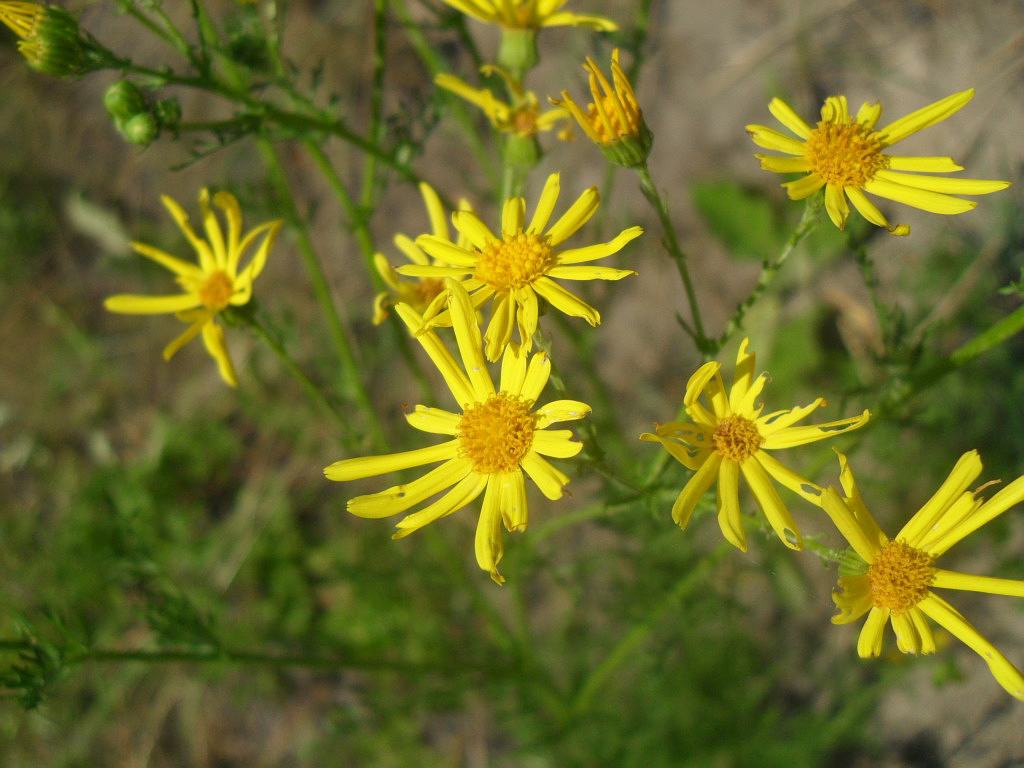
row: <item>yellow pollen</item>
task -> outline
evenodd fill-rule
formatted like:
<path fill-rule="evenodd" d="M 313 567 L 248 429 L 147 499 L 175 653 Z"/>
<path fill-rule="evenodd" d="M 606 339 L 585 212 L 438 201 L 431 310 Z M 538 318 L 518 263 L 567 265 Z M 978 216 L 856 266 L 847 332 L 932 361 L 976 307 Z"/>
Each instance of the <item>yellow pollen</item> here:
<path fill-rule="evenodd" d="M 739 415 L 731 415 L 724 418 L 717 427 L 712 438 L 714 449 L 725 458 L 742 463 L 757 451 L 764 440 L 757 428 L 756 424 Z"/>
<path fill-rule="evenodd" d="M 821 121 L 806 142 L 806 156 L 812 172 L 830 184 L 846 187 L 861 187 L 873 178 L 878 171 L 888 166 L 888 160 L 882 153 L 882 146 L 875 132 L 870 132 L 862 125 L 853 121 L 846 124 L 838 124 Z"/>
<path fill-rule="evenodd" d="M 873 605 L 880 608 L 887 608 L 896 613 L 901 613 L 915 606 L 928 595 L 929 587 L 933 581 L 935 572 L 931 565 L 933 558 L 925 552 L 910 546 L 902 541 L 894 541 L 884 546 L 868 569 L 867 573 L 871 592 Z"/>
<path fill-rule="evenodd" d="M 515 470 L 532 446 L 536 418 L 529 410 L 529 403 L 505 392 L 500 392 L 483 402 L 474 404 L 467 408 L 460 420 L 456 432 L 459 442 L 459 456 L 470 458 L 474 472 L 481 474 L 507 473 Z"/>
<path fill-rule="evenodd" d="M 208 275 L 206 279 L 200 286 L 198 290 L 198 296 L 205 307 L 216 311 L 220 311 L 227 307 L 234 290 L 233 280 L 222 270 L 216 270 Z"/>
<path fill-rule="evenodd" d="M 500 291 L 506 291 L 527 285 L 546 273 L 551 265 L 551 247 L 546 236 L 524 233 L 520 231 L 514 233 L 503 233 L 503 239 L 491 241 L 481 251 L 473 277 Z"/>

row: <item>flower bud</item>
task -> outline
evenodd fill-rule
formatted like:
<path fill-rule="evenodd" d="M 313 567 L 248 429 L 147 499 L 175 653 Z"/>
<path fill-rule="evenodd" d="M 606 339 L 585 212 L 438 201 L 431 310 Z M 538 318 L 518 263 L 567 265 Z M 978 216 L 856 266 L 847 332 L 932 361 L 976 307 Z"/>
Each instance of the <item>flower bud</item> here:
<path fill-rule="evenodd" d="M 146 100 L 141 90 L 133 82 L 122 80 L 111 85 L 104 94 L 104 105 L 107 111 L 115 121 L 124 121 L 147 110 Z"/>
<path fill-rule="evenodd" d="M 152 143 L 159 133 L 159 125 L 156 118 L 148 112 L 144 112 L 135 115 L 124 121 L 121 131 L 127 141 L 143 148 Z"/>
<path fill-rule="evenodd" d="M 44 74 L 55 76 L 72 76 L 81 74 L 89 68 L 88 45 L 81 36 L 77 19 L 61 7 L 28 3 L 0 3 L 0 20 L 10 28 L 21 38 L 18 47 L 30 67 Z"/>

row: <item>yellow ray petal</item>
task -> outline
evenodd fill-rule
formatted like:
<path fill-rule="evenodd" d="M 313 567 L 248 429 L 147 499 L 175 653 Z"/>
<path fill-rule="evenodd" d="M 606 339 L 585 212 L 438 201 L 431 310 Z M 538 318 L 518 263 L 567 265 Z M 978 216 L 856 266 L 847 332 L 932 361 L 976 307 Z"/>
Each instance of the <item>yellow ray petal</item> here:
<path fill-rule="evenodd" d="M 718 453 L 710 455 L 686 484 L 674 502 L 671 513 L 673 519 L 682 529 L 686 528 L 698 502 L 714 483 L 718 476 L 722 461 Z"/>
<path fill-rule="evenodd" d="M 799 550 L 803 548 L 802 537 L 795 522 L 772 483 L 768 474 L 757 459 L 762 452 L 759 452 L 739 466 L 760 507 L 780 540 L 789 548 Z"/>
<path fill-rule="evenodd" d="M 347 511 L 357 516 L 365 518 L 381 518 L 404 512 L 447 488 L 454 486 L 471 472 L 472 464 L 469 459 L 455 458 L 444 463 L 412 482 L 398 485 L 377 493 L 358 496 L 350 500 L 347 505 Z"/>
<path fill-rule="evenodd" d="M 982 470 L 982 463 L 978 451 L 972 449 L 961 456 L 947 477 L 933 495 L 904 526 L 896 538 L 905 540 L 911 546 L 920 548 L 922 540 L 938 520 L 978 477 Z"/>
<path fill-rule="evenodd" d="M 492 476 L 490 482 L 497 485 L 500 493 L 499 506 L 501 517 L 507 530 L 511 532 L 519 532 L 525 530 L 528 525 L 528 509 L 524 475 L 521 470 L 515 471 Z"/>
<path fill-rule="evenodd" d="M 768 106 L 769 112 L 781 123 L 801 139 L 805 140 L 810 137 L 812 129 L 788 104 L 778 97 L 772 99 Z"/>
<path fill-rule="evenodd" d="M 537 420 L 537 429 L 543 429 L 554 423 L 576 420 L 586 417 L 591 411 L 590 406 L 583 402 L 572 400 L 556 400 L 548 403 L 538 408 L 535 413 Z"/>
<path fill-rule="evenodd" d="M 583 449 L 583 443 L 572 439 L 573 435 L 572 430 L 547 430 L 541 429 L 534 433 L 531 449 L 544 456 L 563 459 L 575 457 Z"/>
<path fill-rule="evenodd" d="M 412 513 L 397 523 L 398 530 L 391 538 L 398 539 L 403 538 L 431 523 L 457 511 L 476 499 L 484 489 L 487 483 L 488 476 L 471 472 L 438 500 L 422 510 Z"/>
<path fill-rule="evenodd" d="M 529 452 L 523 459 L 521 463 L 522 468 L 530 477 L 547 498 L 553 500 L 561 499 L 563 493 L 563 487 L 569 483 L 569 477 L 557 469 L 535 452 Z"/>
<path fill-rule="evenodd" d="M 555 255 L 558 266 L 574 264 L 601 259 L 618 252 L 628 243 L 643 234 L 643 227 L 633 226 L 623 231 L 612 240 L 606 243 L 559 251 Z"/>
<path fill-rule="evenodd" d="M 161 314 L 174 313 L 200 307 L 202 302 L 193 294 L 186 293 L 177 295 L 159 296 L 152 296 L 125 294 L 117 295 L 107 298 L 104 302 L 104 306 L 108 311 L 127 314 Z"/>
<path fill-rule="evenodd" d="M 993 675 L 1003 688 L 1016 698 L 1024 700 L 1024 676 L 985 638 L 957 611 L 943 599 L 933 593 L 918 604 L 918 608 L 934 621 L 958 638 L 978 654 L 988 665 Z"/>
<path fill-rule="evenodd" d="M 935 569 L 932 588 L 944 588 L 1018 597 L 1024 597 L 1024 581 L 968 574 L 940 569 Z"/>
<path fill-rule="evenodd" d="M 944 194 L 963 195 L 979 195 L 988 194 L 1005 189 L 1011 185 L 1009 181 L 966 179 L 954 177 L 934 176 L 897 172 L 883 169 L 876 172 L 876 178 L 910 187 Z"/>
<path fill-rule="evenodd" d="M 951 95 L 895 121 L 881 129 L 877 132 L 884 146 L 890 146 L 914 133 L 939 122 L 951 116 L 967 104 L 974 96 L 974 88 Z"/>
<path fill-rule="evenodd" d="M 461 416 L 442 409 L 429 407 L 417 404 L 412 412 L 406 414 L 406 421 L 415 428 L 428 433 L 450 435 L 456 434 Z"/>
<path fill-rule="evenodd" d="M 719 524 L 724 537 L 732 544 L 743 551 L 747 552 L 747 546 L 739 502 L 739 465 L 734 461 L 723 459 L 719 468 L 717 502 Z"/>
<path fill-rule="evenodd" d="M 225 336 L 223 328 L 215 322 L 211 320 L 201 324 L 201 332 L 204 344 L 207 350 L 217 363 L 219 372 L 223 380 L 232 387 L 237 387 L 237 379 L 233 364 L 226 347 Z"/>
<path fill-rule="evenodd" d="M 532 219 L 526 231 L 535 234 L 542 234 L 546 228 L 558 199 L 560 191 L 560 174 L 554 173 L 549 175 L 546 181 Z"/>
<path fill-rule="evenodd" d="M 884 630 L 890 613 L 887 609 L 872 607 L 858 637 L 857 652 L 861 658 L 877 657 L 881 654 Z"/>
<path fill-rule="evenodd" d="M 337 461 L 325 468 L 324 473 L 327 479 L 335 481 L 347 481 L 370 477 L 419 466 L 455 459 L 457 455 L 458 441 L 453 440 L 441 444 L 399 453 L 376 456 L 354 458 Z"/>
<path fill-rule="evenodd" d="M 635 270 L 625 270 L 599 266 L 589 266 L 557 266 L 549 269 L 546 274 L 550 277 L 555 278 L 573 280 L 603 280 L 616 281 L 629 276 L 638 275 Z"/>
<path fill-rule="evenodd" d="M 930 212 L 946 215 L 953 215 L 963 213 L 973 209 L 977 206 L 977 202 L 972 200 L 965 200 L 936 192 L 916 188 L 877 177 L 865 183 L 864 188 L 867 192 Z"/>
<path fill-rule="evenodd" d="M 880 532 L 876 524 L 872 527 L 865 524 L 857 518 L 834 487 L 829 486 L 821 497 L 821 506 L 857 554 L 867 562 L 872 563 L 880 548 L 878 536 Z"/>
<path fill-rule="evenodd" d="M 592 326 L 598 326 L 601 320 L 600 313 L 594 308 L 558 284 L 546 277 L 540 277 L 534 281 L 533 286 L 535 291 L 546 299 L 558 310 L 570 316 L 581 317 Z"/>
<path fill-rule="evenodd" d="M 496 583 L 503 584 L 505 580 L 498 571 L 498 565 L 503 555 L 503 546 L 501 528 L 500 494 L 496 486 L 495 478 L 491 477 L 487 483 L 480 515 L 477 525 L 474 544 L 476 558 L 480 568 L 488 572 Z"/>
<path fill-rule="evenodd" d="M 532 402 L 536 402 L 545 387 L 551 372 L 551 364 L 546 353 L 542 352 L 533 356 L 529 364 L 526 375 L 518 394 Z"/>
<path fill-rule="evenodd" d="M 952 158 L 933 156 L 887 156 L 889 171 L 904 171 L 926 173 L 943 173 L 960 171 L 965 169 L 954 162 Z"/>
<path fill-rule="evenodd" d="M 591 187 L 583 192 L 580 196 L 549 230 L 547 234 L 550 245 L 556 246 L 570 237 L 575 233 L 592 217 L 599 207 L 600 197 L 595 186 Z"/>
<path fill-rule="evenodd" d="M 784 153 L 790 155 L 801 157 L 805 155 L 806 149 L 805 143 L 792 138 L 766 126 L 753 124 L 746 126 L 746 130 L 755 144 L 763 148 Z"/>
<path fill-rule="evenodd" d="M 797 200 L 805 199 L 819 190 L 826 184 L 825 179 L 815 174 L 810 174 L 802 178 L 791 182 L 787 182 L 781 185 L 785 188 L 790 199 Z"/>
<path fill-rule="evenodd" d="M 753 457 L 767 471 L 769 475 L 785 487 L 816 505 L 820 505 L 822 495 L 825 489 L 818 485 L 804 478 L 778 461 L 774 456 L 763 450 L 758 450 Z"/>

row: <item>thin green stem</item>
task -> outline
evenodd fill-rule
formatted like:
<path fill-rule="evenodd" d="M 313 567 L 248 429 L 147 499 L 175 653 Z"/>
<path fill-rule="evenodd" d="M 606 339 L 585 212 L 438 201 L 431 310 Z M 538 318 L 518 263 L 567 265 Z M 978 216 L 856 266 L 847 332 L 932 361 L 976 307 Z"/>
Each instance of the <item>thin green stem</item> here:
<path fill-rule="evenodd" d="M 762 269 L 755 287 L 749 296 L 740 304 L 720 337 L 714 340 L 710 351 L 712 357 L 719 352 L 733 335 L 742 329 L 744 317 L 771 284 L 781 268 L 800 242 L 815 229 L 819 221 L 824 199 L 823 195 L 817 194 L 807 200 L 800 220 L 781 250 L 774 258 L 766 258 L 762 263 Z"/>
<path fill-rule="evenodd" d="M 327 323 L 331 340 L 339 357 L 346 394 L 354 400 L 364 412 L 371 434 L 372 442 L 378 449 L 386 447 L 386 441 L 375 411 L 359 374 L 359 368 L 348 333 L 335 304 L 326 277 L 307 230 L 299 215 L 289 181 L 274 147 L 268 140 L 260 139 L 258 144 L 272 180 L 286 209 L 286 215 L 293 225 L 298 238 L 299 250 L 311 282 L 315 298 Z"/>
<path fill-rule="evenodd" d="M 593 668 L 581 686 L 574 699 L 571 708 L 572 717 L 579 718 L 587 712 L 601 689 L 634 652 L 651 634 L 670 612 L 674 610 L 685 597 L 704 584 L 711 572 L 732 548 L 727 542 L 722 542 L 709 554 L 705 556 L 675 584 L 662 601 L 652 609 L 647 619 L 634 627 L 613 647 L 600 664 Z"/>
<path fill-rule="evenodd" d="M 343 434 L 351 431 L 352 424 L 336 406 L 328 400 L 322 391 L 302 369 L 291 356 L 275 335 L 271 334 L 263 323 L 253 315 L 245 317 L 245 322 L 276 355 L 283 365 L 302 386 L 313 401 L 323 408 L 333 418 Z"/>
<path fill-rule="evenodd" d="M 683 327 L 692 338 L 699 352 L 707 358 L 713 355 L 712 350 L 713 341 L 707 337 L 704 329 L 696 293 L 687 263 L 687 258 L 679 243 L 667 206 L 656 186 L 646 163 L 636 168 L 640 180 L 642 192 L 657 214 L 663 230 L 663 245 L 673 259 L 683 282 L 691 312 L 692 326 L 683 322 Z"/>

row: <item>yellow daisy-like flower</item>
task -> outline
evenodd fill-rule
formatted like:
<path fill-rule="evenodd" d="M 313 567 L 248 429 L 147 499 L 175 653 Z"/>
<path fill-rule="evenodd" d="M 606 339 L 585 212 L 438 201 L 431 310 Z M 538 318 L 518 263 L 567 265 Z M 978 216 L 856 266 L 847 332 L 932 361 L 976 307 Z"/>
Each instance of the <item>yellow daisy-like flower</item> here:
<path fill-rule="evenodd" d="M 719 524 L 726 539 L 741 550 L 747 549 L 739 502 L 739 475 L 743 474 L 765 516 L 783 543 L 794 549 L 802 549 L 802 538 L 792 517 L 772 483 L 772 479 L 817 505 L 823 489 L 784 466 L 769 451 L 806 444 L 844 433 L 864 425 L 870 417 L 867 410 L 858 416 L 811 426 L 792 426 L 826 402 L 820 397 L 807 406 L 763 414 L 763 405 L 756 402 L 768 378 L 768 373 L 761 373 L 755 380 L 755 354 L 747 352 L 748 339 L 744 339 L 739 348 L 733 385 L 727 393 L 717 362 L 709 362 L 700 367 L 687 383 L 683 406 L 693 423 L 674 421 L 657 427 L 656 432 L 641 434 L 641 440 L 661 443 L 675 459 L 695 473 L 680 493 L 672 509 L 673 520 L 682 528 L 686 527 L 698 501 L 717 479 L 718 483 L 717 503 Z M 699 401 L 706 395 L 707 406 Z"/>
<path fill-rule="evenodd" d="M 778 121 L 799 138 L 795 139 L 765 126 L 751 124 L 746 128 L 756 145 L 794 157 L 757 155 L 763 169 L 779 173 L 807 173 L 803 178 L 784 184 L 791 199 L 804 199 L 825 186 L 825 206 L 830 218 L 839 229 L 844 229 L 849 212 L 848 199 L 870 223 L 887 228 L 892 234 L 905 235 L 911 230 L 905 225 L 892 225 L 873 203 L 865 196 L 865 192 L 934 213 L 957 214 L 972 210 L 978 203 L 952 196 L 988 194 L 1006 188 L 1010 182 L 943 177 L 923 174 L 947 173 L 964 170 L 949 157 L 910 157 L 885 154 L 885 150 L 911 135 L 953 115 L 971 100 L 975 90 L 970 89 L 947 97 L 876 130 L 882 109 L 880 104 L 864 104 L 853 118 L 849 115 L 846 96 L 829 96 L 821 110 L 821 119 L 813 129 L 781 99 L 773 99 L 768 109 Z"/>
<path fill-rule="evenodd" d="M 563 26 L 583 27 L 601 31 L 614 31 L 618 29 L 615 23 L 603 17 L 570 13 L 561 10 L 568 0 L 443 0 L 446 4 L 463 13 L 485 23 L 495 24 L 510 29 L 538 29 L 542 27 Z"/>
<path fill-rule="evenodd" d="M 480 331 L 468 292 L 459 284 L 449 280 L 448 301 L 461 362 L 460 366 L 433 330 L 415 336 L 439 369 L 463 413 L 418 405 L 405 417 L 414 428 L 454 438 L 444 443 L 401 453 L 337 461 L 324 470 L 328 480 L 348 481 L 439 462 L 444 463 L 413 482 L 349 500 L 348 511 L 361 517 L 380 518 L 402 513 L 447 489 L 444 495 L 400 520 L 395 538 L 401 538 L 473 502 L 482 493 L 484 497 L 475 537 L 476 562 L 498 583 L 505 581 L 497 569 L 503 553 L 501 525 L 511 532 L 527 528 L 528 516 L 524 471 L 549 499 L 558 500 L 570 479 L 543 457 L 571 458 L 581 450 L 582 443 L 572 440 L 571 430 L 548 430 L 552 424 L 579 419 L 591 412 L 588 404 L 562 399 L 535 407 L 550 375 L 550 362 L 543 351 L 530 357 L 518 345 L 507 346 L 502 362 L 499 387 L 495 387 L 484 360 Z M 395 309 L 413 333 L 422 327 L 422 318 L 407 305 L 399 304 Z"/>
<path fill-rule="evenodd" d="M 976 450 L 963 454 L 941 487 L 891 541 L 883 532 L 863 502 L 845 456 L 839 454 L 844 497 L 831 487 L 822 495 L 821 504 L 862 562 L 854 575 L 841 575 L 833 597 L 841 613 L 831 620 L 837 624 L 848 624 L 867 614 L 857 645 L 858 656 L 865 658 L 881 655 L 885 624 L 891 622 L 901 653 L 935 653 L 936 644 L 927 616 L 983 657 L 997 681 L 1014 697 L 1024 700 L 1024 676 L 954 608 L 933 590 L 950 589 L 1024 597 L 1024 581 L 975 575 L 935 568 L 933 562 L 951 547 L 1005 511 L 1024 500 L 1024 477 L 1018 478 L 986 501 L 967 490 L 981 472 L 982 463 Z"/>
<path fill-rule="evenodd" d="M 497 99 L 488 88 L 474 88 L 459 78 L 449 74 L 440 74 L 434 79 L 437 85 L 448 90 L 481 109 L 496 129 L 503 132 L 512 133 L 525 138 L 532 138 L 539 132 L 553 130 L 569 119 L 569 114 L 564 108 L 557 108 L 541 113 L 537 97 L 533 92 L 525 91 L 519 81 L 513 78 L 501 68 L 489 65 L 480 68 L 484 74 L 496 73 L 504 79 L 514 102 L 509 104 Z M 564 131 L 559 137 L 565 137 Z"/>
<path fill-rule="evenodd" d="M 373 324 L 380 324 L 389 316 L 391 307 L 399 303 L 406 303 L 428 320 L 437 314 L 437 309 L 443 302 L 444 283 L 442 279 L 429 277 L 412 280 L 403 279 L 390 264 L 384 254 L 376 253 L 373 258 L 376 269 L 390 289 L 375 296 Z M 450 240 L 448 218 L 437 192 L 429 185 L 424 182 L 419 185 L 434 236 L 444 240 Z M 415 265 L 444 265 L 430 259 L 416 243 L 405 235 L 399 234 L 394 237 L 395 246 Z M 457 244 L 464 248 L 468 243 L 460 233 Z M 471 210 L 467 201 L 460 201 L 460 210 Z"/>
<path fill-rule="evenodd" d="M 150 245 L 135 242 L 131 245 L 138 253 L 162 265 L 174 273 L 183 293 L 165 296 L 117 295 L 106 299 L 104 305 L 109 311 L 128 314 L 154 314 L 175 313 L 178 319 L 189 324 L 189 328 L 164 349 L 163 356 L 167 361 L 184 345 L 201 334 L 206 348 L 216 361 L 222 378 L 231 386 L 237 386 L 237 378 L 225 345 L 223 328 L 216 322 L 218 314 L 232 306 L 242 306 L 251 299 L 253 281 L 263 269 L 268 254 L 283 223 L 279 220 L 264 223 L 242 236 L 242 214 L 237 200 L 232 194 L 222 191 L 213 195 L 213 203 L 223 211 L 227 222 L 227 238 L 210 205 L 209 191 L 203 188 L 199 198 L 206 235 L 205 241 L 195 233 L 183 208 L 169 196 L 162 196 L 162 201 L 196 252 L 199 265 L 184 261 Z M 241 258 L 263 236 L 247 266 L 239 271 Z"/>
<path fill-rule="evenodd" d="M 399 274 L 422 277 L 465 279 L 463 285 L 471 292 L 473 305 L 478 308 L 494 296 L 492 315 L 485 335 L 487 360 L 496 361 L 511 339 L 513 326 L 517 326 L 524 346 L 529 348 L 538 326 L 539 295 L 564 314 L 583 318 L 594 327 L 601 321 L 598 311 L 564 288 L 551 278 L 574 280 L 617 280 L 637 272 L 597 266 L 578 266 L 613 254 L 644 232 L 640 226 L 629 227 L 608 243 L 563 250 L 558 247 L 581 228 L 598 209 L 600 200 L 596 187 L 586 190 L 554 225 L 547 227 L 560 192 L 559 173 L 548 178 L 531 221 L 525 224 L 525 201 L 521 197 L 508 198 L 503 207 L 500 236 L 495 235 L 472 210 L 453 213 L 454 226 L 471 242 L 469 247 L 461 247 L 437 236 L 423 235 L 415 242 L 430 256 L 452 266 L 408 265 L 397 268 Z"/>
<path fill-rule="evenodd" d="M 588 56 L 584 67 L 589 74 L 590 91 L 593 101 L 588 104 L 585 110 L 574 101 L 566 90 L 562 90 L 562 100 L 551 99 L 553 104 L 566 107 L 572 114 L 591 140 L 598 145 L 610 160 L 626 167 L 634 167 L 643 163 L 649 155 L 652 143 L 652 136 L 645 123 L 632 86 L 619 63 L 619 49 L 612 52 L 611 67 L 613 81 L 609 82 L 593 60 Z"/>

